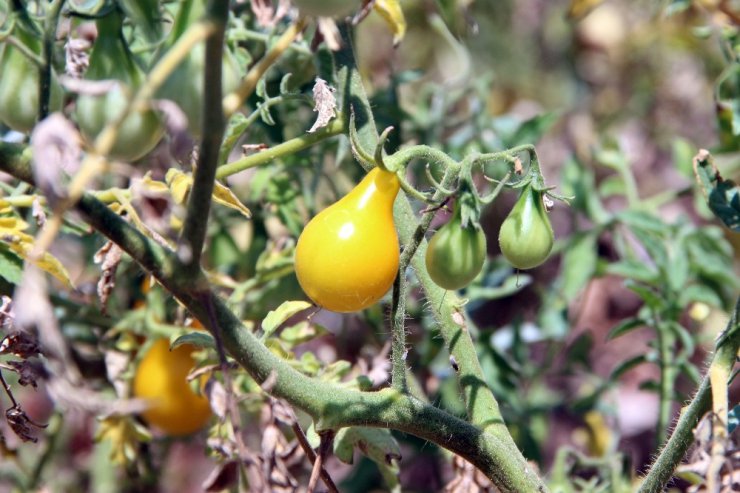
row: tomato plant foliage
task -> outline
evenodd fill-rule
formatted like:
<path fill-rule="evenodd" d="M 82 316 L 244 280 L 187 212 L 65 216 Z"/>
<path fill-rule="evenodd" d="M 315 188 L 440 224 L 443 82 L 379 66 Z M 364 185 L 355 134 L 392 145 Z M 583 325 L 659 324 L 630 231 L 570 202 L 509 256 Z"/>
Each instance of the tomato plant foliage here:
<path fill-rule="evenodd" d="M 373 1 L 17 0 L 0 3 L 0 192 L 0 372 L 6 416 L 0 429 L 3 454 L 0 490 L 160 491 L 181 486 L 234 491 L 473 491 L 660 491 L 671 478 L 678 489 L 717 491 L 732 479 L 736 424 L 735 359 L 740 342 L 737 275 L 739 99 L 738 17 L 730 2 L 673 1 L 636 10 L 628 1 L 589 2 L 377 0 Z"/>

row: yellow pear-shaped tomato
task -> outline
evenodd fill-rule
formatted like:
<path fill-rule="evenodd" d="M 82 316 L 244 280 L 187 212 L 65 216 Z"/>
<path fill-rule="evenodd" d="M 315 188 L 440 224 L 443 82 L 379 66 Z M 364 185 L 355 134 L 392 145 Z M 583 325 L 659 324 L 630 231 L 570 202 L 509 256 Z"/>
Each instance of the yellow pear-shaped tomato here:
<path fill-rule="evenodd" d="M 361 310 L 375 303 L 389 290 L 396 276 L 399 264 L 399 243 L 393 220 L 393 204 L 400 186 L 398 178 L 395 174 L 376 167 L 346 196 L 314 217 L 305 228 L 298 240 L 296 251 L 295 267 L 298 280 L 305 293 L 319 306 L 335 312 L 351 312 Z"/>
<path fill-rule="evenodd" d="M 543 192 L 534 190 L 530 184 L 523 189 L 519 198 L 511 211 L 502 224 L 499 234 L 499 245 L 504 256 L 513 266 L 519 269 L 530 269 L 542 264 L 548 257 L 553 246 L 554 235 L 543 201 Z"/>
<path fill-rule="evenodd" d="M 194 393 L 186 379 L 195 364 L 192 355 L 193 347 L 189 345 L 181 345 L 170 351 L 168 339 L 160 339 L 154 342 L 142 359 L 136 371 L 133 384 L 133 390 L 136 397 L 149 401 L 150 405 L 142 414 L 144 421 L 169 435 L 178 436 L 191 434 L 204 427 L 211 415 L 210 403 L 204 396 Z"/>

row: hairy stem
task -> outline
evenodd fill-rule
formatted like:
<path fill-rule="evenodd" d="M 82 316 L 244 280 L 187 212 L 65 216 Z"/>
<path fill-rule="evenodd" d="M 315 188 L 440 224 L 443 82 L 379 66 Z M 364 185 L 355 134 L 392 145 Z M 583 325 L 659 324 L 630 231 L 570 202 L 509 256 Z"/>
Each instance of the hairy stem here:
<path fill-rule="evenodd" d="M 711 386 L 710 377 L 717 368 L 730 374 L 730 369 L 734 366 L 738 350 L 740 346 L 740 297 L 736 303 L 733 315 L 726 328 L 716 345 L 716 350 L 709 367 L 709 372 L 703 379 L 695 395 L 689 404 L 682 411 L 672 435 L 665 444 L 641 485 L 637 493 L 654 493 L 661 492 L 673 475 L 677 466 L 683 458 L 687 450 L 694 442 L 694 430 L 702 417 L 711 407 Z"/>
<path fill-rule="evenodd" d="M 198 164 L 193 176 L 193 185 L 189 195 L 186 218 L 184 223 L 180 247 L 186 258 L 185 269 L 182 274 L 187 279 L 196 279 L 200 272 L 200 260 L 205 239 L 211 202 L 216 175 L 219 153 L 225 127 L 225 117 L 221 108 L 222 94 L 222 65 L 225 28 L 228 17 L 228 1 L 211 0 L 208 5 L 207 17 L 215 27 L 213 32 L 206 42 L 205 56 L 203 113 L 202 122 L 203 136 L 199 151 Z"/>
<path fill-rule="evenodd" d="M 216 178 L 221 179 L 245 170 L 263 165 L 281 157 L 294 154 L 328 138 L 341 134 L 344 128 L 344 124 L 342 118 L 337 118 L 327 126 L 313 133 L 307 134 L 297 137 L 254 154 L 245 157 L 219 167 L 216 173 Z"/>
<path fill-rule="evenodd" d="M 674 338 L 668 327 L 658 321 L 657 324 L 657 338 L 658 348 L 660 355 L 660 388 L 659 395 L 660 399 L 656 438 L 657 445 L 664 443 L 668 435 L 668 429 L 671 418 L 671 413 L 674 395 L 675 371 L 675 367 L 673 362 Z"/>

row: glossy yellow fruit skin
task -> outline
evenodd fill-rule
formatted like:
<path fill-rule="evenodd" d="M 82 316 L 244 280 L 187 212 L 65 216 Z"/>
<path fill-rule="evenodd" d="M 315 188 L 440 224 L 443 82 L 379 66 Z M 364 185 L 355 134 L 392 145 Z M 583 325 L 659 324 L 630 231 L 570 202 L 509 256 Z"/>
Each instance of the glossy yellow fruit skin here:
<path fill-rule="evenodd" d="M 310 221 L 299 238 L 296 249 L 295 266 L 298 281 L 304 291 L 317 305 L 335 312 L 352 312 L 361 310 L 374 304 L 390 289 L 397 273 L 399 262 L 399 243 L 393 220 L 393 204 L 400 186 L 398 178 L 395 174 L 375 167 L 348 195 L 321 212 Z"/>
<path fill-rule="evenodd" d="M 182 345 L 170 351 L 168 339 L 160 339 L 154 342 L 142 359 L 135 373 L 133 388 L 135 397 L 148 400 L 152 406 L 142 413 L 142 418 L 149 424 L 172 436 L 181 436 L 191 434 L 203 428 L 211 416 L 211 409 L 208 401 L 204 396 L 196 394 L 185 379 L 195 364 L 191 354 L 194 348 L 189 345 Z"/>

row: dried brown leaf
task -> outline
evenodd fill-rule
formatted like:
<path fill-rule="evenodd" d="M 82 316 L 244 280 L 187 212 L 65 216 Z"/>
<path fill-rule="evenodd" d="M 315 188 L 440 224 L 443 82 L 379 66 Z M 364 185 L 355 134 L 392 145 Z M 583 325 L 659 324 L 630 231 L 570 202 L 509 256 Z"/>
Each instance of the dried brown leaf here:
<path fill-rule="evenodd" d="M 218 492 L 229 489 L 233 486 L 235 486 L 238 479 L 238 463 L 235 461 L 230 461 L 223 463 L 219 463 L 215 467 L 204 481 L 202 485 L 203 490 L 207 492 Z"/>
<path fill-rule="evenodd" d="M 26 386 L 30 385 L 34 388 L 38 388 L 38 380 L 45 380 L 49 376 L 48 372 L 40 360 L 36 359 L 31 360 L 24 360 L 20 361 L 12 360 L 7 362 L 7 368 L 18 374 L 18 383 L 22 386 Z"/>
<path fill-rule="evenodd" d="M 89 52 L 92 45 L 91 40 L 84 38 L 70 38 L 65 45 L 65 70 L 66 74 L 73 78 L 78 79 L 82 78 L 89 65 Z"/>
<path fill-rule="evenodd" d="M 7 335 L 0 343 L 0 354 L 13 354 L 23 359 L 24 359 L 36 356 L 41 352 L 40 347 L 36 338 L 28 332 L 19 331 Z"/>
<path fill-rule="evenodd" d="M 314 111 L 318 113 L 316 120 L 308 132 L 312 133 L 319 129 L 327 126 L 331 119 L 336 117 L 336 109 L 337 103 L 334 94 L 336 90 L 330 86 L 322 78 L 317 78 L 313 88 L 313 96 L 315 104 Z"/>
<path fill-rule="evenodd" d="M 121 261 L 123 252 L 119 246 L 109 240 L 96 252 L 93 259 L 96 264 L 100 264 L 102 273 L 97 284 L 97 292 L 103 314 L 107 313 L 107 302 L 109 297 L 115 286 L 115 273 Z"/>
<path fill-rule="evenodd" d="M 16 405 L 6 410 L 6 418 L 9 425 L 16 435 L 25 442 L 32 442 L 36 444 L 37 440 L 31 427 L 32 426 L 36 428 L 44 428 L 47 426 L 36 423 L 30 419 L 17 403 Z"/>
<path fill-rule="evenodd" d="M 60 113 L 53 113 L 36 125 L 31 136 L 31 145 L 33 157 L 33 170 L 36 183 L 53 206 L 54 202 L 67 195 L 64 186 L 67 177 L 74 174 L 79 167 L 82 156 L 81 147 L 81 138 L 74 125 Z"/>

